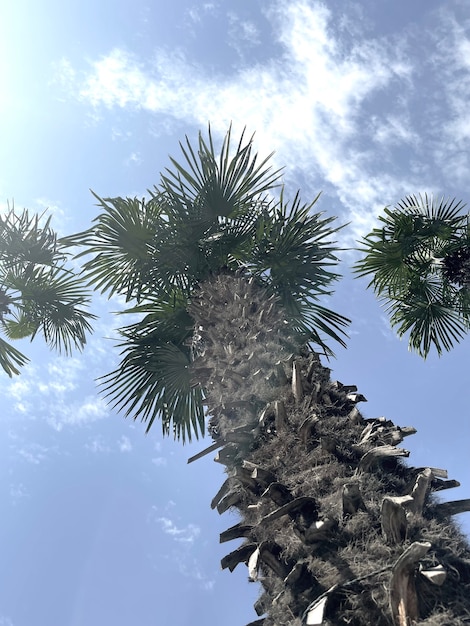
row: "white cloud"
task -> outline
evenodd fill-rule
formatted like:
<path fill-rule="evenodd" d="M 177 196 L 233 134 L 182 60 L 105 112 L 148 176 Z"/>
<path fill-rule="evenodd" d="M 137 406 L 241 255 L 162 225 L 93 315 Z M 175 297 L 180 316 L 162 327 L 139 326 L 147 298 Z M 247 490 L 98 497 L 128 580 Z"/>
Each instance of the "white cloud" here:
<path fill-rule="evenodd" d="M 33 443 L 29 443 L 17 449 L 17 453 L 25 460 L 29 463 L 37 465 L 47 458 L 47 454 L 49 451 L 49 449 L 39 444 Z"/>
<path fill-rule="evenodd" d="M 106 403 L 102 398 L 94 396 L 87 396 L 81 401 L 75 401 L 61 397 L 58 403 L 50 407 L 49 414 L 46 419 L 47 421 L 55 430 L 60 431 L 66 426 L 81 426 L 91 423 L 109 416 L 110 412 Z"/>
<path fill-rule="evenodd" d="M 10 484 L 10 495 L 14 503 L 22 499 L 26 498 L 30 496 L 30 494 L 23 483 L 19 483 L 17 484 Z M 0 626 L 1 626 L 2 622 L 0 620 Z"/>
<path fill-rule="evenodd" d="M 160 525 L 164 533 L 172 537 L 175 541 L 185 543 L 193 543 L 200 533 L 200 527 L 190 523 L 183 527 L 178 527 L 169 517 L 158 517 L 156 520 Z"/>
<path fill-rule="evenodd" d="M 147 517 L 147 523 L 157 524 L 165 534 L 172 538 L 175 543 L 172 543 L 168 553 L 164 554 L 159 553 L 158 562 L 158 568 L 161 568 L 161 558 L 166 559 L 176 566 L 180 574 L 196 581 L 202 590 L 207 591 L 211 591 L 215 584 L 215 580 L 204 573 L 197 559 L 193 556 L 195 552 L 201 549 L 201 547 L 196 540 L 201 536 L 201 529 L 196 525 L 191 523 L 181 526 L 172 519 L 176 505 L 175 501 L 169 500 L 163 509 L 163 511 L 156 506 L 152 506 Z M 168 542 L 164 545 L 168 548 Z"/>
<path fill-rule="evenodd" d="M 229 44 L 237 53 L 244 62 L 248 61 L 252 48 L 261 44 L 261 39 L 259 30 L 255 23 L 249 20 L 240 18 L 234 11 L 228 11 L 228 18 L 229 23 L 228 34 L 228 38 Z"/>
<path fill-rule="evenodd" d="M 86 449 L 95 454 L 104 453 L 110 453 L 110 447 L 103 443 L 101 437 L 95 437 L 88 443 L 85 446 Z"/>
<path fill-rule="evenodd" d="M 375 116 L 372 117 L 371 122 L 374 128 L 374 138 L 378 143 L 386 145 L 418 143 L 420 140 L 419 135 L 412 129 L 411 120 L 401 118 L 395 115 L 387 116 L 382 119 Z"/>
<path fill-rule="evenodd" d="M 191 32 L 191 25 L 200 25 L 202 22 L 206 14 L 214 15 L 218 8 L 218 4 L 211 2 L 205 2 L 203 3 L 199 3 L 186 9 L 185 15 L 188 19 L 190 32 Z M 196 34 L 193 30 L 192 34 L 195 35 Z"/>
<path fill-rule="evenodd" d="M 143 160 L 139 153 L 135 152 L 132 152 L 126 160 L 125 163 L 127 166 L 136 165 L 140 165 L 142 164 Z"/>
<path fill-rule="evenodd" d="M 183 576 L 191 578 L 195 580 L 199 583 L 200 588 L 205 591 L 212 591 L 215 585 L 215 580 L 207 577 L 201 569 L 196 560 L 196 559 L 189 560 L 180 558 L 178 561 L 178 567 L 179 571 Z"/>
<path fill-rule="evenodd" d="M 86 366 L 83 359 L 79 357 L 70 357 L 66 358 L 60 358 L 48 363 L 47 370 L 50 377 L 49 384 L 51 390 L 61 393 L 74 390 L 77 386 L 79 381 L 79 372 L 85 369 Z"/>
<path fill-rule="evenodd" d="M 121 140 L 122 141 L 127 141 L 132 137 L 132 133 L 129 131 L 124 131 L 121 129 L 114 127 L 113 127 L 111 135 L 112 140 L 115 141 Z"/>
<path fill-rule="evenodd" d="M 128 452 L 132 451 L 133 448 L 131 442 L 129 438 L 123 435 L 118 442 L 118 446 L 120 451 L 123 452 Z"/>
<path fill-rule="evenodd" d="M 199 65 L 179 48 L 171 53 L 157 48 L 152 56 L 142 59 L 118 47 L 91 63 L 90 73 L 74 86 L 80 98 L 98 112 L 106 108 L 123 108 L 148 114 L 149 133 L 154 133 L 155 120 L 167 128 L 174 121 L 204 129 L 210 119 L 213 132 L 223 134 L 231 121 L 237 134 L 245 125 L 250 133 L 256 130 L 255 143 L 262 156 L 275 151 L 275 165 L 286 166 L 285 182 L 297 185 L 301 181 L 304 199 L 324 191 L 319 208 L 333 212 L 350 225 L 339 234 L 342 245 L 350 245 L 370 230 L 383 208 L 414 192 L 448 193 L 449 184 L 467 190 L 470 167 L 470 52 L 470 21 L 451 12 L 459 10 L 459 2 L 425 16 L 434 27 L 422 31 L 409 20 L 406 27 L 386 35 L 376 35 L 372 21 L 357 5 L 334 11 L 327 3 L 296 0 L 290 3 L 272 2 L 264 14 L 271 28 L 273 41 L 263 47 L 263 60 L 257 60 L 256 47 L 261 36 L 258 24 L 245 21 L 233 7 L 225 11 L 223 26 L 237 33 L 254 52 L 249 62 L 221 73 Z M 203 28 L 207 16 L 202 9 L 188 13 L 194 27 Z M 233 47 L 233 37 L 227 37 L 227 45 Z"/>
<path fill-rule="evenodd" d="M 381 96 L 384 90 L 401 92 L 409 85 L 412 69 L 397 41 L 366 39 L 344 43 L 327 5 L 299 0 L 292 3 L 276 3 L 269 13 L 283 53 L 265 62 L 254 64 L 228 76 L 208 74 L 188 61 L 181 52 L 171 56 L 162 50 L 156 50 L 153 62 L 145 63 L 124 50 L 116 49 L 92 64 L 92 70 L 80 88 L 80 97 L 95 107 L 114 107 L 138 109 L 205 126 L 210 119 L 214 131 L 224 132 L 232 119 L 236 130 L 246 125 L 257 132 L 256 139 L 263 155 L 274 148 L 293 179 L 300 172 L 308 173 L 308 185 L 317 190 L 322 187 L 337 197 L 347 209 L 346 219 L 352 219 L 355 233 L 363 233 L 372 223 L 372 217 L 381 207 L 414 187 L 416 182 L 411 173 L 399 175 L 378 169 L 374 151 L 377 139 L 383 144 L 409 144 L 413 136 L 405 123 L 393 109 L 375 122 L 375 128 L 365 125 L 370 99 Z M 255 27 L 246 25 L 245 36 L 256 37 Z"/>
<path fill-rule="evenodd" d="M 162 467 L 167 465 L 167 459 L 164 457 L 159 455 L 157 456 L 152 458 L 151 460 L 152 464 L 158 467 Z M 153 442 L 153 447 L 156 452 L 161 452 L 162 448 L 162 446 L 161 441 L 160 441 L 156 439 Z"/>
<path fill-rule="evenodd" d="M 152 464 L 153 464 L 158 467 L 165 466 L 167 465 L 167 459 L 163 457 L 155 457 L 151 459 Z"/>
<path fill-rule="evenodd" d="M 3 393 L 15 400 L 13 407 L 14 411 L 28 419 L 43 419 L 58 432 L 66 426 L 81 426 L 86 425 L 109 416 L 110 410 L 105 400 L 98 395 L 94 382 L 90 375 L 89 360 L 85 354 L 77 357 L 55 357 L 48 352 L 43 353 L 39 347 L 38 354 L 32 359 L 36 363 L 43 361 L 43 367 L 31 364 L 24 368 L 20 377 L 12 380 L 3 380 Z M 84 391 L 87 383 L 90 388 L 89 395 Z M 81 393 L 76 393 L 80 387 Z"/>
<path fill-rule="evenodd" d="M 468 190 L 470 165 L 470 111 L 468 105 L 470 98 L 470 20 L 466 16 L 458 18 L 446 8 L 440 10 L 440 20 L 439 27 L 434 34 L 434 45 L 431 57 L 434 71 L 442 88 L 438 92 L 441 106 L 436 105 L 433 118 L 434 135 L 441 140 L 435 142 L 434 156 L 451 183 Z M 442 103 L 446 104 L 447 108 L 443 108 Z"/>
<path fill-rule="evenodd" d="M 52 66 L 53 73 L 54 77 L 50 84 L 66 90 L 70 89 L 74 83 L 76 79 L 76 73 L 72 65 L 68 59 L 63 58 L 56 62 Z"/>
<path fill-rule="evenodd" d="M 8 385 L 7 390 L 8 395 L 9 395 L 17 400 L 22 401 L 30 394 L 31 388 L 31 382 L 26 378 L 16 378 Z"/>

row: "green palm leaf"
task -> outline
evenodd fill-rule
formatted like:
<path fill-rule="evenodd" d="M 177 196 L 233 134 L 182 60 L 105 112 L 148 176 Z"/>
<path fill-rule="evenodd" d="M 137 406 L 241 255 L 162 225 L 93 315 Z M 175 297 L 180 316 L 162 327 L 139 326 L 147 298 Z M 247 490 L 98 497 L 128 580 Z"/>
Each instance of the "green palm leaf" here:
<path fill-rule="evenodd" d="M 7 282 L 10 288 L 19 292 L 22 296 L 12 301 L 21 314 L 16 320 L 12 319 L 7 326 L 10 336 L 30 336 L 33 340 L 38 332 L 42 333 L 46 342 L 55 349 L 69 354 L 74 346 L 81 350 L 86 343 L 86 335 L 93 330 L 89 321 L 97 317 L 85 310 L 89 300 L 87 291 L 74 275 L 60 267 L 51 269 L 40 267 L 34 269 L 26 275 L 16 276 L 11 273 L 7 276 Z"/>
<path fill-rule="evenodd" d="M 464 338 L 468 329 L 468 325 L 464 324 L 453 307 L 436 300 L 430 301 L 414 296 L 410 296 L 407 301 L 400 302 L 400 306 L 395 306 L 388 311 L 392 313 L 391 318 L 392 325 L 397 327 L 398 336 L 403 336 L 410 330 L 410 346 L 419 353 L 421 357 L 426 357 L 433 344 L 439 354 L 442 354 L 443 350 L 449 351 L 457 343 Z"/>
<path fill-rule="evenodd" d="M 321 213 L 313 213 L 312 209 L 318 200 L 319 195 L 310 204 L 302 204 L 298 192 L 292 203 L 285 202 L 282 194 L 279 202 L 265 210 L 263 217 L 259 221 L 254 245 L 247 265 L 252 272 L 261 278 L 270 291 L 278 296 L 283 307 L 290 316 L 296 328 L 306 335 L 306 339 L 318 343 L 327 355 L 333 354 L 318 331 L 344 345 L 345 328 L 349 323 L 348 319 L 320 305 L 318 299 L 331 294 L 330 285 L 340 276 L 329 269 L 337 264 L 336 248 L 331 238 L 342 227 L 331 227 L 334 218 L 323 218 Z"/>
<path fill-rule="evenodd" d="M 45 218 L 44 214 L 31 216 L 26 209 L 17 214 L 13 208 L 5 215 L 0 217 L 0 321 L 3 331 L 9 339 L 34 338 L 39 331 L 50 346 L 68 353 L 75 347 L 82 349 L 86 342 L 86 336 L 92 329 L 89 321 L 95 317 L 86 310 L 89 302 L 89 296 L 82 278 L 73 273 L 66 265 L 67 256 L 59 239 L 50 226 L 51 217 Z M 18 373 L 17 367 L 26 364 L 27 358 L 3 340 L 0 347 L 0 364 L 9 375 Z"/>
<path fill-rule="evenodd" d="M 0 338 L 0 365 L 5 372 L 11 377 L 20 373 L 18 367 L 23 367 L 29 360 L 26 356 L 9 344 Z"/>
<path fill-rule="evenodd" d="M 450 349 L 464 337 L 470 328 L 470 241 L 468 215 L 462 214 L 463 204 L 454 200 L 435 199 L 431 196 L 409 196 L 403 200 L 392 210 L 387 208 L 379 219 L 384 227 L 375 229 L 362 240 L 360 252 L 366 255 L 354 266 L 358 276 L 372 276 L 369 285 L 384 303 L 390 316 L 391 323 L 401 337 L 409 331 L 409 347 L 425 358 L 433 345 L 439 354 Z"/>
<path fill-rule="evenodd" d="M 162 206 L 153 200 L 148 202 L 134 198 L 109 198 L 103 199 L 94 194 L 97 199 L 102 212 L 94 221 L 96 225 L 86 231 L 61 239 L 61 244 L 65 247 L 82 246 L 86 245 L 86 249 L 77 255 L 77 259 L 90 253 L 95 256 L 83 266 L 86 279 L 98 290 L 111 296 L 115 294 L 124 294 L 127 300 L 140 297 L 145 285 L 146 276 L 153 263 L 154 253 L 154 241 L 157 230 L 163 228 L 162 219 Z"/>
<path fill-rule="evenodd" d="M 29 337 L 37 331 L 37 324 L 32 322 L 27 315 L 15 312 L 9 319 L 4 319 L 2 323 L 3 330 L 5 334 L 9 339 L 14 340 L 23 339 Z"/>
<path fill-rule="evenodd" d="M 143 422 L 147 422 L 147 433 L 151 427 L 157 415 L 161 418 L 163 435 L 168 435 L 171 431 L 177 439 L 190 440 L 192 435 L 204 434 L 203 394 L 200 388 L 191 386 L 190 365 L 190 353 L 188 347 L 167 342 L 152 333 L 137 339 L 132 337 L 127 333 L 122 333 L 125 340 L 122 344 L 124 357 L 119 368 L 104 377 L 101 381 L 105 392 L 114 406 L 125 411 L 126 416 L 140 417 Z"/>
<path fill-rule="evenodd" d="M 188 301 L 183 294 L 175 292 L 167 301 L 154 299 L 126 310 L 120 313 L 145 314 L 141 321 L 120 329 L 120 334 L 124 341 L 120 345 L 124 357 L 119 368 L 105 376 L 100 381 L 106 395 L 115 407 L 125 411 L 126 415 L 147 423 L 148 432 L 158 414 L 161 418 L 163 434 L 168 435 L 171 431 L 177 439 L 190 440 L 192 435 L 204 434 L 203 395 L 201 389 L 193 386 L 190 373 L 191 353 L 190 344 L 194 323 L 187 310 Z"/>
<path fill-rule="evenodd" d="M 36 265 L 40 265 L 52 267 L 58 261 L 64 259 L 64 255 L 59 250 L 56 233 L 50 228 L 50 216 L 44 222 L 44 214 L 31 216 L 26 208 L 19 214 L 15 212 L 14 205 L 5 215 L 0 217 L 0 274 L 14 270 L 15 272 L 24 271 Z"/>
<path fill-rule="evenodd" d="M 207 140 L 200 133 L 196 149 L 188 141 L 182 146 L 182 164 L 171 158 L 172 169 L 167 169 L 148 200 L 126 198 L 98 199 L 101 212 L 91 229 L 61 240 L 63 247 L 81 246 L 79 256 L 92 255 L 84 264 L 85 277 L 93 287 L 111 295 L 122 294 L 132 304 L 123 312 L 143 315 L 138 323 L 120 329 L 122 364 L 101 380 L 104 390 L 112 404 L 135 418 L 140 417 L 150 427 L 157 416 L 161 417 L 163 430 L 185 438 L 203 431 L 203 389 L 191 385 L 191 340 L 194 330 L 194 322 L 188 312 L 189 304 L 199 285 L 215 274 L 243 269 L 278 298 L 294 328 L 301 332 L 304 339 L 320 345 L 326 354 L 332 354 L 324 339 L 331 338 L 344 345 L 344 328 L 349 320 L 323 307 L 321 299 L 330 293 L 330 286 L 339 276 L 330 269 L 337 263 L 335 244 L 330 238 L 339 229 L 331 226 L 333 220 L 312 212 L 313 203 L 303 206 L 298 195 L 291 204 L 285 202 L 282 192 L 279 202 L 267 196 L 278 183 L 280 171 L 272 171 L 268 158 L 261 161 L 253 151 L 252 139 L 245 140 L 244 134 L 233 146 L 230 129 L 217 156 L 210 128 Z"/>
<path fill-rule="evenodd" d="M 271 167 L 267 166 L 272 154 L 258 163 L 258 154 L 252 154 L 252 136 L 245 144 L 243 132 L 233 154 L 231 143 L 231 129 L 227 132 L 218 159 L 216 153 L 210 128 L 207 143 L 200 132 L 197 153 L 186 136 L 186 146 L 180 143 L 185 162 L 185 168 L 173 158 L 170 159 L 175 170 L 166 169 L 167 174 L 162 176 L 162 188 L 167 195 L 188 208 L 189 212 L 199 214 L 200 218 L 212 221 L 219 217 L 234 217 L 252 210 L 254 205 L 275 186 L 281 175 L 281 170 L 271 171 Z"/>

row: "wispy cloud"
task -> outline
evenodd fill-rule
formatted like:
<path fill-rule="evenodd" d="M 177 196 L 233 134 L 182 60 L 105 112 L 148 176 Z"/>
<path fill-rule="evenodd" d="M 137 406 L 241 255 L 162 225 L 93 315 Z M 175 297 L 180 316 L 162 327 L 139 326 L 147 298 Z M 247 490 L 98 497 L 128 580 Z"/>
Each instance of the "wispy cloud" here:
<path fill-rule="evenodd" d="M 470 166 L 470 111 L 468 105 L 470 97 L 470 20 L 466 11 L 461 15 L 457 15 L 443 8 L 439 12 L 440 17 L 439 24 L 433 33 L 433 51 L 431 58 L 435 75 L 439 77 L 439 84 L 443 87 L 439 91 L 439 99 L 447 106 L 443 112 L 443 107 L 433 109 L 434 114 L 431 120 L 435 135 L 441 136 L 441 141 L 435 142 L 434 149 L 434 157 L 452 183 L 468 189 Z"/>
<path fill-rule="evenodd" d="M 215 585 L 215 579 L 207 576 L 201 568 L 196 559 L 178 559 L 178 566 L 180 574 L 197 581 L 201 589 L 205 591 L 212 591 Z"/>
<path fill-rule="evenodd" d="M 139 153 L 135 152 L 132 152 L 126 160 L 125 162 L 126 166 L 138 165 L 142 164 L 142 158 Z"/>
<path fill-rule="evenodd" d="M 157 467 L 163 467 L 167 465 L 167 461 L 166 457 L 163 456 L 159 454 L 159 455 L 151 458 L 151 463 Z M 155 451 L 159 453 L 160 451 L 161 453 L 162 446 L 161 442 L 157 440 L 155 440 L 153 446 Z"/>
<path fill-rule="evenodd" d="M 192 543 L 196 540 L 200 533 L 200 528 L 196 525 L 190 523 L 185 526 L 179 527 L 174 521 L 167 517 L 160 517 L 155 520 L 161 527 L 162 531 L 174 539 L 175 541 L 183 543 Z"/>
<path fill-rule="evenodd" d="M 122 452 L 129 452 L 133 450 L 132 444 L 129 438 L 128 437 L 123 435 L 118 442 L 118 447 L 121 453 Z"/>
<path fill-rule="evenodd" d="M 186 25 L 191 33 L 191 25 L 199 25 L 207 14 L 213 15 L 218 12 L 219 3 L 211 2 L 207 2 L 198 3 L 186 9 L 184 14 Z"/>
<path fill-rule="evenodd" d="M 381 145 L 418 144 L 420 140 L 418 133 L 413 129 L 410 117 L 404 116 L 390 115 L 383 118 L 375 116 L 371 117 L 371 123 L 373 130 L 373 139 Z"/>
<path fill-rule="evenodd" d="M 46 420 L 56 431 L 60 432 L 66 426 L 80 426 L 88 424 L 104 418 L 108 417 L 110 413 L 109 408 L 103 399 L 95 396 L 90 395 L 81 400 L 66 398 L 62 397 L 57 405 L 50 407 Z"/>
<path fill-rule="evenodd" d="M 11 483 L 10 486 L 10 495 L 14 504 L 21 500 L 30 496 L 30 494 L 27 489 L 23 483 Z M 1 626 L 2 622 L 0 620 L 0 626 Z"/>
<path fill-rule="evenodd" d="M 250 132 L 256 131 L 256 145 L 262 155 L 275 151 L 276 165 L 286 165 L 286 182 L 301 186 L 305 199 L 323 190 L 321 209 L 332 210 L 351 225 L 340 233 L 343 245 L 349 245 L 369 231 L 382 209 L 412 192 L 446 193 L 450 185 L 467 190 L 470 161 L 470 116 L 467 105 L 470 95 L 470 20 L 457 14 L 459 2 L 426 14 L 427 28 L 418 30 L 411 20 L 396 33 L 377 35 L 370 21 L 356 5 L 341 6 L 341 18 L 327 3 L 296 0 L 289 3 L 274 1 L 263 14 L 271 30 L 271 40 L 261 56 L 256 56 L 261 29 L 255 21 L 247 22 L 238 10 L 217 5 L 218 14 L 227 29 L 253 47 L 253 58 L 223 73 L 200 64 L 180 47 L 170 52 L 157 47 L 153 55 L 144 59 L 117 47 L 101 58 L 92 60 L 89 72 L 74 81 L 74 92 L 95 114 L 114 107 L 148 115 L 149 134 L 155 132 L 156 119 L 163 125 L 177 123 L 204 128 L 210 120 L 214 133 L 224 133 L 231 121 L 236 132 L 246 126 Z M 210 15 L 203 9 L 193 9 L 186 16 L 195 28 L 201 29 Z M 233 47 L 233 37 L 227 37 L 228 47 Z M 73 75 L 65 64 L 66 77 Z"/>
<path fill-rule="evenodd" d="M 163 50 L 155 50 L 154 62 L 146 62 L 119 48 L 92 63 L 92 70 L 81 85 L 80 98 L 93 106 L 128 108 L 162 114 L 204 127 L 209 119 L 215 131 L 224 132 L 232 119 L 237 128 L 248 127 L 257 131 L 257 141 L 262 151 L 275 150 L 292 175 L 298 177 L 300 169 L 307 173 L 310 187 L 326 186 L 327 193 L 334 194 L 347 208 L 348 218 L 354 217 L 354 228 L 362 233 L 379 205 L 383 205 L 415 184 L 412 174 L 377 171 L 377 140 L 383 146 L 409 144 L 413 137 L 402 115 L 403 105 L 395 98 L 388 102 L 386 114 L 369 125 L 368 107 L 370 100 L 386 93 L 406 91 L 414 71 L 399 42 L 364 37 L 357 41 L 343 37 L 345 26 L 334 25 L 331 11 L 324 4 L 299 1 L 291 3 L 275 3 L 268 15 L 282 52 L 268 61 L 241 68 L 230 76 L 209 74 L 189 62 L 181 51 L 171 56 Z M 244 24 L 231 12 L 232 24 L 243 31 L 247 38 L 256 39 L 256 25 Z"/>
<path fill-rule="evenodd" d="M 80 426 L 91 423 L 109 416 L 110 410 L 104 399 L 98 396 L 95 389 L 93 380 L 87 380 L 85 373 L 90 371 L 87 367 L 88 360 L 83 357 L 57 357 L 47 354 L 41 358 L 46 361 L 43 368 L 30 364 L 24 369 L 20 377 L 11 381 L 2 380 L 3 392 L 14 400 L 12 410 L 30 420 L 43 419 L 57 431 L 61 431 L 66 426 Z M 87 382 L 90 389 L 90 394 L 83 393 Z M 81 394 L 76 393 L 79 386 L 81 387 Z"/>
<path fill-rule="evenodd" d="M 152 464 L 158 467 L 166 466 L 167 464 L 167 459 L 164 457 L 153 457 L 151 460 Z"/>
<path fill-rule="evenodd" d="M 214 576 L 205 573 L 199 560 L 195 555 L 201 548 L 199 539 L 202 533 L 200 527 L 193 523 L 181 524 L 179 520 L 175 522 L 176 512 L 176 503 L 170 499 L 162 509 L 156 506 L 152 506 L 147 518 L 148 523 L 156 524 L 161 531 L 173 540 L 172 544 L 165 543 L 165 551 L 162 555 L 159 547 L 158 562 L 163 558 L 177 568 L 178 572 L 182 575 L 197 581 L 199 587 L 205 591 L 211 591 L 215 584 Z M 152 561 L 157 557 L 151 556 Z"/>
<path fill-rule="evenodd" d="M 245 18 L 240 18 L 235 11 L 229 11 L 228 16 L 228 21 L 229 25 L 228 32 L 228 37 L 229 45 L 234 48 L 242 61 L 246 62 L 253 48 L 261 44 L 261 35 L 258 27 L 253 21 Z"/>
<path fill-rule="evenodd" d="M 29 463 L 36 465 L 40 464 L 43 461 L 47 458 L 50 449 L 46 447 L 36 443 L 29 443 L 21 446 L 16 450 L 19 456 Z"/>
<path fill-rule="evenodd" d="M 103 443 L 102 437 L 93 437 L 89 442 L 85 444 L 85 449 L 86 449 L 94 454 L 110 453 L 111 449 L 107 444 Z"/>

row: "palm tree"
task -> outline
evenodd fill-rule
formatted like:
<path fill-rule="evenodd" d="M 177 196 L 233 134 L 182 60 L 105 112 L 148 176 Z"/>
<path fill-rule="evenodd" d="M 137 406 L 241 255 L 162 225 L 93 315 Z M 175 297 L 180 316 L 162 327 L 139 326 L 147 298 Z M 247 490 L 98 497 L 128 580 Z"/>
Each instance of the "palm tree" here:
<path fill-rule="evenodd" d="M 44 215 L 30 215 L 26 209 L 17 214 L 13 207 L 5 214 L 0 216 L 0 327 L 8 339 L 34 338 L 38 333 L 42 334 L 48 345 L 67 354 L 75 347 L 81 349 L 86 344 L 86 334 L 91 331 L 90 321 L 95 317 L 85 309 L 90 299 L 84 281 L 66 265 L 67 255 L 60 240 L 50 226 L 50 216 L 46 220 Z M 28 363 L 28 358 L 4 339 L 0 338 L 0 365 L 9 376 L 20 373 L 18 368 Z"/>
<path fill-rule="evenodd" d="M 444 470 L 406 467 L 400 460 L 409 453 L 397 445 L 415 429 L 398 427 L 383 418 L 364 420 L 355 404 L 366 399 L 354 387 L 330 380 L 330 371 L 320 363 L 320 355 L 331 356 L 328 339 L 344 344 L 345 317 L 327 309 L 322 302 L 338 275 L 333 272 L 337 250 L 331 239 L 339 229 L 314 209 L 316 202 L 303 205 L 298 194 L 289 204 L 282 191 L 277 199 L 272 196 L 280 174 L 270 170 L 268 159 L 259 163 L 251 140 L 241 139 L 233 151 L 229 130 L 217 158 L 210 131 L 207 140 L 200 134 L 197 149 L 187 140 L 182 146 L 184 166 L 172 159 L 173 169 L 167 169 L 148 200 L 97 197 L 101 211 L 90 229 L 67 238 L 67 244 L 83 246 L 82 255 L 92 255 L 83 268 L 92 285 L 106 294 L 122 294 L 131 305 L 124 312 L 141 315 L 139 320 L 121 329 L 121 365 L 102 379 L 104 391 L 114 405 L 151 426 L 159 417 L 164 431 L 184 440 L 204 432 L 206 408 L 213 443 L 189 461 L 217 450 L 216 461 L 226 465 L 227 478 L 211 503 L 220 513 L 235 508 L 241 521 L 220 535 L 221 542 L 242 539 L 242 544 L 222 559 L 222 567 L 232 570 L 242 562 L 248 565 L 249 579 L 261 583 L 262 593 L 254 608 L 259 617 L 251 626 L 297 626 L 309 624 L 404 626 L 420 619 L 424 625 L 464 624 L 469 614 L 470 549 L 449 517 L 468 508 L 468 500 L 444 505 L 428 497 L 430 492 L 459 484 L 445 479 Z"/>
<path fill-rule="evenodd" d="M 369 285 L 386 305 L 393 326 L 397 328 L 398 335 L 402 336 L 410 330 L 409 347 L 425 358 L 433 345 L 439 354 L 444 350 L 449 350 L 464 337 L 470 328 L 470 223 L 468 214 L 462 213 L 463 204 L 454 200 L 440 200 L 426 196 L 408 196 L 392 209 L 386 208 L 385 215 L 379 218 L 384 226 L 372 230 L 363 240 L 361 251 L 366 254 L 356 265 L 356 271 L 360 276 L 373 275 Z"/>

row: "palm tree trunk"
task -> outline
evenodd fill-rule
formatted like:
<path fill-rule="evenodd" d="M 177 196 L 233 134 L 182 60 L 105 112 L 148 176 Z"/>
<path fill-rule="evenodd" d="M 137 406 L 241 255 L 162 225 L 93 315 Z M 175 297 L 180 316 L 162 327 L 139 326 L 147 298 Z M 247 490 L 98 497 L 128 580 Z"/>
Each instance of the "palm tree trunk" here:
<path fill-rule="evenodd" d="M 298 344 L 275 300 L 252 280 L 242 275 L 224 274 L 205 283 L 190 307 L 195 323 L 193 379 L 205 389 L 213 444 L 208 451 L 218 448 L 216 461 L 226 465 L 227 478 L 211 504 L 219 513 L 236 508 L 241 521 L 221 534 L 220 541 L 244 540 L 222 560 L 222 567 L 232 569 L 245 562 L 250 580 L 260 582 L 263 590 L 254 608 L 259 618 L 249 626 L 349 625 L 400 626 L 415 624 L 459 626 L 470 621 L 470 547 L 451 519 L 451 515 L 470 509 L 470 500 L 442 504 L 432 496 L 433 492 L 459 485 L 447 479 L 446 472 L 435 468 L 412 468 L 402 461 L 409 453 L 400 446 L 403 438 L 416 432 L 412 427 L 400 428 L 384 418 L 364 419 L 355 405 L 365 399 L 354 387 L 330 380 L 330 372 L 313 352 Z"/>

